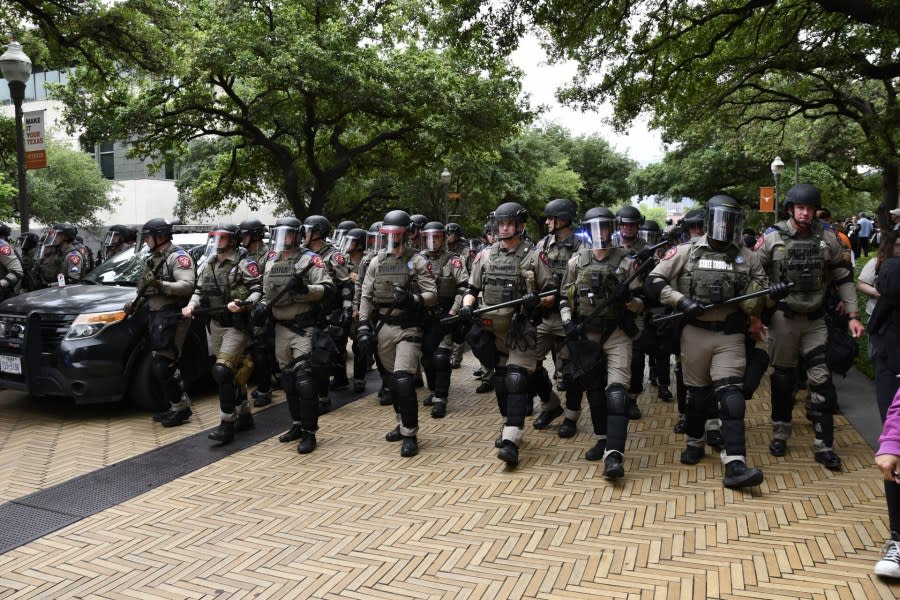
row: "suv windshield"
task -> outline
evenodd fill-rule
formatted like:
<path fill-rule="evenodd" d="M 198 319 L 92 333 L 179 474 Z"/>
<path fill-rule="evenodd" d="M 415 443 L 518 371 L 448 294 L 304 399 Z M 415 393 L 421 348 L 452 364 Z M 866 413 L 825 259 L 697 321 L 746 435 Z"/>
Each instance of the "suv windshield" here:
<path fill-rule="evenodd" d="M 89 273 L 84 279 L 94 283 L 118 285 L 135 285 L 142 272 L 150 252 L 146 251 L 135 254 L 132 249 L 119 254 L 104 262 Z"/>

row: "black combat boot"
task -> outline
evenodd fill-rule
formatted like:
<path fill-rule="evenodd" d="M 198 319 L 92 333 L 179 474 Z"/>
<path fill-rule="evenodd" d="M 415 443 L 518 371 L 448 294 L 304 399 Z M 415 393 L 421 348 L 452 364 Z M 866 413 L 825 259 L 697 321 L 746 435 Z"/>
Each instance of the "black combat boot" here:
<path fill-rule="evenodd" d="M 690 445 L 688 445 L 681 453 L 680 461 L 682 464 L 693 465 L 698 464 L 705 454 L 705 447 Z"/>
<path fill-rule="evenodd" d="M 402 441 L 401 449 L 400 453 L 402 457 L 410 457 L 414 456 L 418 454 L 418 450 L 417 439 L 415 436 L 403 436 Z"/>
<path fill-rule="evenodd" d="M 403 438 L 402 433 L 401 435 L 399 425 L 385 435 L 386 441 L 390 442 L 394 442 L 401 441 Z"/>
<path fill-rule="evenodd" d="M 533 428 L 540 430 L 546 429 L 552 422 L 554 420 L 563 414 L 563 409 L 560 405 L 550 410 L 541 411 L 537 417 L 533 420 Z"/>
<path fill-rule="evenodd" d="M 239 432 L 251 430 L 255 428 L 255 425 L 253 417 L 251 413 L 242 413 L 237 416 L 235 424 L 235 432 Z"/>
<path fill-rule="evenodd" d="M 316 438 L 314 433 L 304 431 L 302 434 L 301 440 L 297 448 L 298 453 L 303 454 L 308 454 L 315 450 L 316 446 Z"/>
<path fill-rule="evenodd" d="M 160 420 L 161 425 L 165 427 L 173 427 L 181 425 L 188 421 L 192 415 L 192 411 L 189 407 L 181 410 L 170 411 L 170 413 Z"/>
<path fill-rule="evenodd" d="M 577 429 L 577 425 L 576 421 L 566 418 L 560 426 L 558 432 L 558 436 L 561 438 L 570 438 L 576 435 Z"/>
<path fill-rule="evenodd" d="M 511 467 L 514 467 L 518 465 L 519 461 L 518 447 L 512 441 L 506 440 L 502 440 L 502 446 L 499 451 L 497 456 Z"/>
<path fill-rule="evenodd" d="M 731 461 L 726 466 L 726 471 L 723 480 L 723 485 L 728 488 L 735 489 L 754 486 L 762 483 L 764 476 L 761 470 L 754 468 L 748 468 L 746 464 L 742 461 Z"/>
<path fill-rule="evenodd" d="M 208 435 L 208 439 L 218 442 L 221 446 L 229 443 L 234 440 L 235 426 L 234 421 L 221 421 L 218 427 Z"/>
<path fill-rule="evenodd" d="M 279 442 L 285 443 L 297 440 L 302 436 L 302 426 L 298 423 L 294 423 L 289 430 L 280 436 L 279 437 Z"/>
<path fill-rule="evenodd" d="M 605 439 L 597 440 L 594 446 L 586 451 L 585 455 L 585 459 L 589 461 L 598 461 L 602 459 L 605 452 Z"/>
<path fill-rule="evenodd" d="M 624 476 L 624 467 L 622 455 L 616 451 L 611 451 L 608 456 L 604 460 L 604 470 L 602 476 L 607 479 L 614 480 Z"/>

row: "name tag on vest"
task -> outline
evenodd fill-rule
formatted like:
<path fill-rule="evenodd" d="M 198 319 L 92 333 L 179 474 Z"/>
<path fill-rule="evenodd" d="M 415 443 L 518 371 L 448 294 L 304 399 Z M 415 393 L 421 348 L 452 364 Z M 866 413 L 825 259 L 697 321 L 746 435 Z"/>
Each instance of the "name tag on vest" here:
<path fill-rule="evenodd" d="M 734 270 L 732 264 L 722 260 L 700 259 L 697 266 L 701 269 L 711 270 L 726 271 Z"/>

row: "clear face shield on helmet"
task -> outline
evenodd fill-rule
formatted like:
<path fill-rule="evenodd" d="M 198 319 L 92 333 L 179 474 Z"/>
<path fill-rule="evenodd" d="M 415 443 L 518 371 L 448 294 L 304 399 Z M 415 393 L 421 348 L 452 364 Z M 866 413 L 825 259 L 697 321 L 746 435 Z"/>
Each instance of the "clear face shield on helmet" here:
<path fill-rule="evenodd" d="M 272 247 L 274 251 L 281 252 L 291 250 L 297 247 L 297 241 L 299 234 L 298 228 L 286 226 L 275 226 L 272 232 Z"/>
<path fill-rule="evenodd" d="M 444 235 L 443 231 L 435 230 L 430 230 L 428 231 L 423 231 L 421 235 L 422 243 L 425 250 L 433 252 L 442 249 L 444 242 Z"/>
<path fill-rule="evenodd" d="M 46 233 L 43 243 L 44 246 L 54 246 L 58 245 L 62 242 L 63 238 L 61 233 L 54 229 L 49 229 Z"/>
<path fill-rule="evenodd" d="M 368 231 L 366 237 L 366 252 L 379 252 L 382 248 L 382 236 L 380 231 Z"/>
<path fill-rule="evenodd" d="M 208 245 L 211 244 L 214 249 L 215 253 L 223 254 L 229 251 L 232 245 L 236 245 L 236 241 L 231 232 L 223 230 L 214 230 L 209 233 L 209 238 Z"/>
<path fill-rule="evenodd" d="M 641 240 L 649 245 L 654 245 L 659 242 L 660 232 L 654 230 L 640 229 L 638 232 L 638 239 Z"/>
<path fill-rule="evenodd" d="M 122 242 L 122 238 L 120 232 L 111 230 L 107 232 L 106 236 L 103 243 L 103 247 L 110 249 L 114 248 Z"/>
<path fill-rule="evenodd" d="M 483 242 L 479 239 L 469 239 L 468 242 L 468 250 L 470 255 L 474 255 L 478 253 L 483 247 Z"/>
<path fill-rule="evenodd" d="M 705 222 L 705 229 L 707 238 L 716 241 L 726 243 L 732 243 L 738 246 L 741 246 L 741 234 L 743 227 L 744 216 L 742 211 L 736 208 L 732 208 L 723 206 L 716 206 L 708 209 L 706 213 Z"/>
<path fill-rule="evenodd" d="M 407 233 L 407 229 L 405 227 L 388 225 L 390 226 L 383 226 L 379 229 L 382 239 L 383 248 L 389 253 L 405 244 L 405 237 Z"/>
<path fill-rule="evenodd" d="M 341 249 L 342 252 L 344 252 L 343 248 L 348 230 L 340 229 L 335 229 L 332 239 L 332 245 L 336 248 Z"/>
<path fill-rule="evenodd" d="M 605 249 L 614 247 L 612 236 L 614 228 L 614 221 L 611 219 L 601 219 L 591 219 L 583 223 L 584 232 L 587 236 L 592 249 Z"/>

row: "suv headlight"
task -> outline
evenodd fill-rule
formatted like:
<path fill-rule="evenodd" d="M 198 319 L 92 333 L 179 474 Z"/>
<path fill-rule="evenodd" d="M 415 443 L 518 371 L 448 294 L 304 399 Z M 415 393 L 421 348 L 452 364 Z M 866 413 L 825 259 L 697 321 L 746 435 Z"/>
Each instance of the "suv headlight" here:
<path fill-rule="evenodd" d="M 114 312 L 92 313 L 87 313 L 78 315 L 71 325 L 64 338 L 68 340 L 89 338 L 97 334 L 108 325 L 117 322 L 122 321 L 127 314 L 123 311 L 112 311 Z"/>

